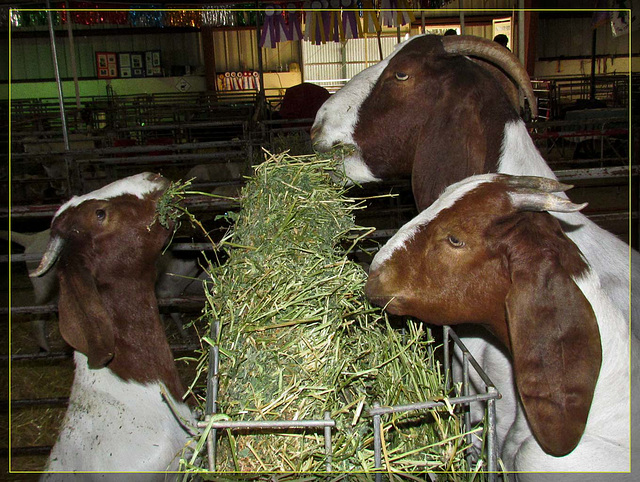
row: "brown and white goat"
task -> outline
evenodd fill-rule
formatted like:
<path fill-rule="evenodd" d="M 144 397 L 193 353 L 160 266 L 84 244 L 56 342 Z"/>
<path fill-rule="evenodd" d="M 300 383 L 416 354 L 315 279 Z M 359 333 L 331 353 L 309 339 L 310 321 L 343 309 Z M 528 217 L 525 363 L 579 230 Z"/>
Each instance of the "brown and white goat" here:
<path fill-rule="evenodd" d="M 447 188 L 440 198 L 397 232 L 374 257 L 366 287 L 367 298 L 394 314 L 409 315 L 435 325 L 476 324 L 483 325 L 506 351 L 511 362 L 507 366 L 490 351 L 477 353 L 478 360 L 501 393 L 511 395 L 498 402 L 497 434 L 506 469 L 525 472 L 628 472 L 631 468 L 631 427 L 634 447 L 640 442 L 640 394 L 637 383 L 630 387 L 630 380 L 637 381 L 640 374 L 639 341 L 629 330 L 626 306 L 620 306 L 601 283 L 600 274 L 585 259 L 549 211 L 571 212 L 583 208 L 550 193 L 569 187 L 548 179 L 488 174 L 471 177 Z M 590 476 L 565 474 L 567 480 L 602 480 L 602 473 Z M 543 474 L 519 474 L 518 480 L 545 480 Z M 640 463 L 636 449 L 632 463 Z M 631 473 L 618 477 L 631 481 Z"/>
<path fill-rule="evenodd" d="M 446 187 L 471 175 L 489 172 L 555 178 L 554 174 L 536 148 L 508 93 L 494 72 L 470 58 L 480 59 L 498 67 L 514 79 L 529 100 L 535 116 L 535 102 L 529 77 L 515 56 L 495 42 L 472 36 L 448 36 L 420 35 L 399 44 L 391 55 L 379 63 L 359 73 L 325 103 L 318 112 L 312 130 L 314 148 L 324 152 L 335 146 L 351 146 L 352 152 L 343 162 L 344 171 L 354 182 L 372 182 L 410 176 L 415 200 L 420 211 L 428 207 Z M 629 301 L 629 249 L 626 244 L 593 223 L 580 213 L 555 215 L 564 222 L 568 234 L 580 248 L 591 264 L 597 267 L 607 288 L 618 304 Z M 640 298 L 640 255 L 633 250 L 631 273 L 635 299 Z M 640 318 L 640 303 L 634 303 L 634 319 Z"/>
<path fill-rule="evenodd" d="M 189 287 L 193 287 L 198 295 L 197 288 L 202 285 L 201 281 L 194 278 L 199 272 L 198 262 L 194 259 L 183 259 L 173 256 L 170 251 L 165 251 L 157 262 L 158 278 L 156 284 L 156 295 L 159 299 L 180 297 Z M 18 244 L 24 248 L 24 254 L 42 257 L 50 238 L 50 228 L 46 230 L 34 233 L 25 233 L 0 231 L 0 238 Z M 45 275 L 30 278 L 34 293 L 34 303 L 39 306 L 56 303 L 58 294 L 57 270 L 54 265 Z M 45 319 L 40 318 L 31 320 L 34 336 L 41 351 L 49 352 L 50 348 L 47 336 L 47 324 Z M 189 337 L 183 325 L 180 313 L 175 312 L 170 314 L 175 325 L 184 338 Z M 31 272 L 38 267 L 39 261 L 28 261 L 26 263 L 27 269 Z"/>
<path fill-rule="evenodd" d="M 50 242 L 40 267 L 32 276 L 43 275 L 56 261 L 59 286 L 59 325 L 62 336 L 75 350 L 75 373 L 68 407 L 60 435 L 50 456 L 46 471 L 89 471 L 101 478 L 105 472 L 119 471 L 142 472 L 176 470 L 178 455 L 189 438 L 184 424 L 193 423 L 190 409 L 182 400 L 184 390 L 160 320 L 154 288 L 156 280 L 156 262 L 170 236 L 170 230 L 155 222 L 156 204 L 168 186 L 168 181 L 157 174 L 144 173 L 120 180 L 91 193 L 73 198 L 61 207 L 52 221 Z M 163 384 L 178 412 L 174 413 L 161 394 Z M 44 480 L 66 480 L 68 474 L 45 474 Z M 147 475 L 143 480 L 164 479 L 165 474 Z"/>

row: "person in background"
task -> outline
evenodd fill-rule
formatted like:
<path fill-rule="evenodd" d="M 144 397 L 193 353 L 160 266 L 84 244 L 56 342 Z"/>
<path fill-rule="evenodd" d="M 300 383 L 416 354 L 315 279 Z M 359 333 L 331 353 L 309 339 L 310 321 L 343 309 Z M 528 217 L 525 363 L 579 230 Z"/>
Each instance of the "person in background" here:
<path fill-rule="evenodd" d="M 509 40 L 507 36 L 503 34 L 499 34 L 495 36 L 493 40 L 509 50 L 511 50 L 507 47 L 508 43 L 508 39 Z"/>

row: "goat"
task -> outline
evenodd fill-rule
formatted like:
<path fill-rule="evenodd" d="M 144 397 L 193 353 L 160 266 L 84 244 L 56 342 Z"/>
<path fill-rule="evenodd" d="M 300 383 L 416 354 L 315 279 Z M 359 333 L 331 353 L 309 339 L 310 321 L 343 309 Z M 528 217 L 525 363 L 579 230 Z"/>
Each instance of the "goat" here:
<path fill-rule="evenodd" d="M 181 296 L 194 281 L 199 269 L 197 261 L 193 259 L 181 259 L 174 256 L 167 250 L 159 259 L 156 266 L 158 273 L 158 278 L 155 289 L 157 298 L 173 298 Z M 58 286 L 55 266 L 42 276 L 30 278 L 35 296 L 35 304 L 39 306 L 57 302 Z M 50 236 L 50 229 L 34 233 L 27 233 L 11 232 L 11 240 L 24 248 L 24 255 L 42 255 L 46 249 Z M 49 352 L 50 348 L 47 338 L 46 319 L 34 319 L 31 323 L 35 337 L 41 351 Z M 175 312 L 170 314 L 175 325 L 183 338 L 189 337 L 183 326 L 180 313 Z M 34 261 L 26 261 L 28 271 L 34 271 L 40 262 Z M 0 230 L 0 239 L 9 240 L 9 232 Z M 197 284 L 201 286 L 202 281 L 198 280 Z M 195 294 L 203 294 L 199 292 Z"/>
<path fill-rule="evenodd" d="M 61 432 L 48 461 L 46 471 L 97 471 L 99 479 L 104 472 L 119 471 L 139 472 L 176 470 L 176 456 L 187 442 L 188 434 L 179 418 L 191 424 L 194 419 L 187 404 L 181 401 L 184 390 L 161 324 L 154 289 L 156 278 L 155 264 L 172 232 L 155 221 L 156 203 L 168 186 L 168 181 L 159 175 L 143 173 L 117 181 L 91 193 L 75 197 L 60 207 L 51 223 L 51 237 L 40 266 L 31 276 L 43 276 L 56 262 L 59 287 L 59 325 L 62 336 L 75 350 L 75 375 Z M 45 480 L 66 480 L 67 474 L 44 475 Z M 164 401 L 160 388 L 164 387 L 177 413 Z M 165 474 L 156 474 L 155 479 L 163 480 Z"/>
<path fill-rule="evenodd" d="M 381 62 L 359 73 L 320 107 L 312 129 L 315 150 L 326 151 L 337 145 L 351 146 L 353 152 L 343 162 L 344 173 L 355 182 L 372 182 L 398 177 L 411 177 L 413 193 L 419 212 L 428 207 L 447 186 L 473 174 L 491 172 L 556 178 L 539 153 L 505 90 L 492 73 L 464 55 L 471 55 L 495 64 L 511 75 L 525 93 L 535 114 L 535 104 L 529 77 L 512 53 L 495 42 L 476 37 L 423 35 L 414 37 L 398 45 L 393 53 Z M 566 223 L 569 235 L 578 245 L 591 264 L 597 267 L 617 304 L 629 301 L 629 281 L 628 277 L 629 249 L 627 245 L 589 221 L 583 215 L 557 214 L 558 218 Z M 632 273 L 635 300 L 640 297 L 640 256 L 633 250 Z M 640 315 L 640 310 L 636 305 L 633 319 Z"/>
<path fill-rule="evenodd" d="M 636 383 L 632 388 L 631 425 L 635 430 L 630 441 L 630 379 L 637 380 L 640 374 L 639 339 L 630 333 L 624 305 L 620 306 L 601 282 L 600 273 L 582 255 L 578 247 L 565 235 L 558 220 L 547 212 L 573 212 L 585 207 L 550 193 L 571 187 L 550 179 L 488 174 L 469 177 L 447 188 L 433 204 L 400 229 L 374 257 L 365 290 L 368 298 L 391 313 L 412 316 L 435 325 L 467 323 L 483 325 L 509 354 L 510 364 L 492 358 L 479 360 L 500 392 L 511 393 L 514 384 L 519 396 L 500 401 L 497 433 L 504 463 L 508 470 L 550 472 L 625 472 L 630 470 L 630 443 L 640 443 L 640 392 Z M 521 474 L 518 480 L 540 480 L 540 474 Z M 582 475 L 566 477 L 571 480 L 588 480 Z M 637 449 L 633 456 L 633 464 L 640 463 Z M 602 480 L 601 473 L 592 480 Z"/>
<path fill-rule="evenodd" d="M 537 115 L 529 77 L 514 55 L 493 41 L 469 36 L 444 37 L 424 35 L 414 37 L 398 45 L 389 57 L 355 76 L 320 108 L 311 132 L 315 150 L 326 151 L 339 144 L 351 148 L 341 168 L 354 182 L 372 182 L 399 177 L 411 177 L 413 196 L 420 212 L 428 207 L 447 186 L 474 174 L 490 172 L 556 178 L 536 148 L 502 80 L 495 72 L 465 56 L 471 56 L 496 65 L 514 79 L 529 100 L 532 114 Z M 601 282 L 617 306 L 622 307 L 624 316 L 629 316 L 629 301 L 640 299 L 640 256 L 625 243 L 586 218 L 582 213 L 551 213 L 561 221 L 567 234 L 579 247 L 591 267 L 599 273 Z M 508 358 L 502 349 L 486 334 L 471 327 L 459 333 L 475 359 L 493 359 L 493 364 L 508 367 Z M 635 301 L 631 306 L 631 327 L 636 336 L 640 336 L 640 304 Z M 481 410 L 474 407 L 472 415 L 476 421 L 482 418 Z M 482 381 L 473 376 L 473 386 L 482 387 Z M 629 288 L 629 270 L 631 274 L 632 294 Z M 631 271 L 628 265 L 631 250 Z"/>

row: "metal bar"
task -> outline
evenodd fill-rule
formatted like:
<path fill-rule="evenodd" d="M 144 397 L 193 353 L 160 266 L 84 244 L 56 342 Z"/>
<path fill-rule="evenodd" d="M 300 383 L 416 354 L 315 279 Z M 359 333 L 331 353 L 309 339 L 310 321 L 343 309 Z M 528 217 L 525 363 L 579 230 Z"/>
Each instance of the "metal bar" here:
<path fill-rule="evenodd" d="M 374 465 L 375 469 L 379 469 L 382 467 L 381 452 L 382 452 L 381 445 L 382 438 L 381 429 L 381 414 L 373 414 L 374 443 Z M 375 478 L 376 482 L 382 482 L 382 474 L 376 473 Z M 377 410 L 380 408 L 379 403 L 375 402 L 372 410 Z"/>
<path fill-rule="evenodd" d="M 216 429 L 233 429 L 244 430 L 248 429 L 259 430 L 281 430 L 294 429 L 315 428 L 336 427 L 335 420 L 276 420 L 274 421 L 230 421 L 208 422 L 198 422 L 197 425 L 200 429 L 209 426 Z"/>
<path fill-rule="evenodd" d="M 206 298 L 194 296 L 184 296 L 186 297 L 166 298 L 157 299 L 158 307 L 166 309 L 177 308 L 184 310 L 197 310 L 201 309 L 206 301 Z M 11 314 L 40 314 L 57 312 L 58 308 L 57 304 L 48 304 L 44 305 L 11 306 Z M 0 315 L 7 315 L 9 312 L 9 307 L 0 307 Z"/>
<path fill-rule="evenodd" d="M 212 141 L 208 142 L 195 142 L 178 144 L 162 145 L 149 145 L 90 149 L 78 149 L 69 151 L 74 155 L 84 154 L 101 155 L 132 153 L 139 153 L 167 151 L 175 151 L 197 149 L 219 148 L 230 147 L 246 147 L 248 141 Z M 18 153 L 12 155 L 12 159 L 19 159 L 37 156 L 41 156 L 41 153 Z M 46 155 L 64 154 L 64 151 L 51 151 Z M 96 161 L 95 157 L 92 161 Z"/>
<path fill-rule="evenodd" d="M 467 404 L 478 401 L 483 401 L 496 398 L 500 398 L 500 394 L 483 393 L 485 394 L 480 394 L 447 398 L 448 404 L 443 401 L 437 401 L 421 402 L 410 404 L 387 407 L 371 408 L 368 412 L 370 416 L 381 415 L 408 411 L 421 410 L 426 410 L 441 407 L 446 407 L 449 405 L 463 404 Z"/>
<path fill-rule="evenodd" d="M 68 21 L 66 23 L 67 33 L 69 45 L 70 61 L 74 84 L 75 94 L 76 107 L 79 111 L 81 108 L 80 93 L 77 70 L 74 39 L 73 32 L 72 22 Z M 69 8 L 69 2 L 65 0 L 65 9 L 68 10 Z"/>
<path fill-rule="evenodd" d="M 190 211 L 193 209 L 210 209 L 208 210 L 218 209 L 222 211 L 239 207 L 238 201 L 231 201 L 224 199 L 205 196 L 194 196 L 184 200 L 184 204 Z M 15 218 L 20 217 L 51 217 L 56 213 L 61 204 L 49 205 L 11 206 L 11 216 Z M 8 208 L 0 208 L 0 217 L 7 217 L 9 213 Z"/>
<path fill-rule="evenodd" d="M 68 352 L 60 352 L 20 354 L 11 355 L 11 361 L 13 362 L 37 360 L 56 361 L 54 360 L 72 359 L 72 351 Z M 192 345 L 170 345 L 170 348 L 173 353 L 186 353 L 193 352 L 200 349 L 200 346 Z M 0 355 L 0 362 L 9 362 L 9 355 Z"/>
<path fill-rule="evenodd" d="M 637 176 L 640 172 L 640 166 L 635 165 L 630 168 L 626 166 L 615 167 L 593 168 L 562 170 L 555 171 L 554 173 L 559 180 L 573 180 L 604 179 L 627 178 L 630 176 Z"/>
<path fill-rule="evenodd" d="M 486 431 L 487 443 L 486 445 L 487 449 L 487 455 L 488 473 L 489 481 L 493 481 L 497 480 L 497 443 L 496 420 L 496 397 L 487 401 L 487 427 Z M 493 387 L 488 387 L 489 392 L 493 392 L 497 390 Z"/>
<path fill-rule="evenodd" d="M 449 392 L 453 383 L 453 375 L 451 369 L 450 359 L 449 336 L 451 331 L 452 331 L 450 327 L 445 325 L 443 328 L 443 340 L 444 358 L 445 382 L 445 388 L 447 392 Z"/>
<path fill-rule="evenodd" d="M 175 243 L 171 245 L 171 251 L 214 251 L 215 247 L 209 243 Z M 11 262 L 32 262 L 30 261 L 38 262 L 41 260 L 43 253 L 31 253 L 27 254 L 21 253 L 11 253 Z M 9 261 L 9 255 L 0 255 L 0 263 L 7 262 Z"/>
<path fill-rule="evenodd" d="M 208 423 L 210 420 L 209 414 L 213 414 L 217 413 L 217 399 L 219 383 L 219 345 L 218 347 L 220 325 L 218 320 L 214 320 L 211 329 L 212 338 L 216 344 L 212 348 L 209 355 L 209 368 L 211 371 L 211 375 L 207 381 L 207 389 L 206 408 L 207 418 L 204 420 Z M 216 460 L 217 428 L 212 428 L 208 435 L 207 445 L 209 466 L 213 473 L 216 469 Z"/>
<path fill-rule="evenodd" d="M 65 150 L 69 151 L 69 143 L 66 118 L 65 113 L 62 87 L 58 63 L 56 45 L 52 19 L 50 1 L 46 0 L 47 15 L 47 19 L 50 38 L 50 42 L 55 78 L 57 87 L 61 121 L 62 125 L 63 143 L 64 141 Z"/>
<path fill-rule="evenodd" d="M 462 351 L 463 353 L 466 352 L 470 354 L 469 361 L 483 381 L 487 387 L 495 387 L 494 383 L 490 379 L 488 376 L 480 366 L 464 344 L 453 330 L 450 330 L 449 334 L 453 339 L 454 341 Z"/>
<path fill-rule="evenodd" d="M 325 450 L 326 460 L 325 467 L 327 472 L 332 472 L 332 446 L 331 431 L 331 427 L 325 425 L 324 432 Z M 331 416 L 330 412 L 326 411 L 324 415 L 324 421 L 331 421 Z"/>
<path fill-rule="evenodd" d="M 160 155 L 156 156 L 152 155 L 144 156 L 122 157 L 104 158 L 98 160 L 99 164 L 114 165 L 120 165 L 139 164 L 145 162 L 160 164 L 192 160 L 206 160 L 211 162 L 215 159 L 223 159 L 219 162 L 227 161 L 230 158 L 243 158 L 247 155 L 242 151 L 227 151 L 225 152 L 180 154 L 170 155 Z M 96 163 L 97 159 L 79 159 L 77 163 Z"/>
<path fill-rule="evenodd" d="M 469 374 L 469 359 L 470 355 L 468 352 L 464 352 L 463 357 L 463 377 L 462 392 L 463 396 L 469 396 L 470 379 Z M 471 428 L 471 419 L 470 410 L 467 405 L 464 412 L 464 422 L 468 432 Z M 467 456 L 466 456 L 469 467 L 472 467 L 473 457 L 469 450 L 467 452 Z M 471 433 L 467 433 L 466 437 L 466 441 L 469 446 L 471 446 L 473 441 Z"/>

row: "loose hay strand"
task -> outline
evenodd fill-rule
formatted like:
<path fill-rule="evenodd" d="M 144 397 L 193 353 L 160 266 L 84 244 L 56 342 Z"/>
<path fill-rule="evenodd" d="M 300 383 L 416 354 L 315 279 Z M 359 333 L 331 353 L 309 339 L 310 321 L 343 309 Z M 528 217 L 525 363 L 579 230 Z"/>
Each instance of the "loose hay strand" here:
<path fill-rule="evenodd" d="M 364 299 L 365 271 L 347 256 L 372 229 L 356 226 L 353 213 L 363 205 L 347 197 L 344 189 L 331 182 L 329 173 L 335 170 L 335 160 L 309 156 L 265 153 L 265 160 L 248 181 L 241 195 L 242 210 L 235 216 L 235 225 L 217 246 L 229 255 L 226 264 L 210 268 L 206 308 L 202 317 L 211 324 L 219 320 L 221 328 L 219 339 L 210 336 L 204 342 L 202 360 L 209 360 L 208 350 L 215 344 L 220 348 L 219 386 L 217 412 L 234 420 L 285 420 L 322 419 L 326 410 L 338 424 L 332 435 L 334 471 L 368 471 L 373 468 L 372 429 L 367 410 L 375 401 L 385 406 L 438 399 L 448 396 L 439 364 L 430 348 L 434 344 L 421 323 L 409 321 L 404 334 L 391 328 L 383 313 Z M 433 411 L 391 415 L 384 421 L 384 469 L 388 474 L 426 470 L 447 470 L 458 473 L 468 470 L 462 449 L 454 442 L 463 436 L 460 418 L 455 413 Z M 290 432 L 252 434 L 217 431 L 217 470 L 221 472 L 324 472 L 326 458 L 322 436 L 311 430 Z M 204 460 L 195 456 L 182 464 L 185 469 L 200 473 Z M 205 369 L 190 386 L 205 383 Z"/>

